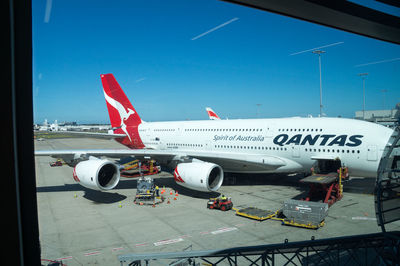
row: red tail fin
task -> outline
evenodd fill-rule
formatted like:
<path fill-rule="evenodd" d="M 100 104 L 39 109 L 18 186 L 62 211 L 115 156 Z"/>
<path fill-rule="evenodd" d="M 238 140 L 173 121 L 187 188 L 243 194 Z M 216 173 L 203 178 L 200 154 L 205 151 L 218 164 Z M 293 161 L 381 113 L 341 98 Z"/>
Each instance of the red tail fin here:
<path fill-rule="evenodd" d="M 140 138 L 138 131 L 138 127 L 142 121 L 136 111 L 112 74 L 102 74 L 101 77 L 104 93 L 112 127 L 114 128 L 114 133 L 125 134 L 128 136 L 120 141 L 121 143 L 128 146 L 132 148 L 143 148 L 144 146 Z"/>
<path fill-rule="evenodd" d="M 206 110 L 208 114 L 210 119 L 213 120 L 220 120 L 219 116 L 209 107 L 206 107 Z"/>

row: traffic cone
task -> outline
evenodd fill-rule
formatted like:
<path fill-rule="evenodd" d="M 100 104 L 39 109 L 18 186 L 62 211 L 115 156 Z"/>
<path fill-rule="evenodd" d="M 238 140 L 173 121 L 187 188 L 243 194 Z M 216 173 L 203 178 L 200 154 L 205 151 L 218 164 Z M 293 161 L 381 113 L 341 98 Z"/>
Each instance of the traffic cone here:
<path fill-rule="evenodd" d="M 172 189 L 170 192 L 170 195 L 173 195 Z"/>
<path fill-rule="evenodd" d="M 178 197 L 178 193 L 177 190 L 175 196 Z"/>
<path fill-rule="evenodd" d="M 174 196 L 174 200 L 177 200 L 176 196 L 175 198 Z"/>

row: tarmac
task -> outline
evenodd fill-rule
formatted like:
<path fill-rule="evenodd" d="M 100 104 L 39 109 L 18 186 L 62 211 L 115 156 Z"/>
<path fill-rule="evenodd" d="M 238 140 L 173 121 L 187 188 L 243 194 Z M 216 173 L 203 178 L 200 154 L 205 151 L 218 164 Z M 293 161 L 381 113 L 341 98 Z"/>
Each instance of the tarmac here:
<path fill-rule="evenodd" d="M 117 255 L 136 253 L 171 252 L 187 249 L 192 250 L 219 249 L 243 246 L 282 243 L 286 240 L 290 242 L 334 237 L 382 232 L 376 222 L 373 191 L 375 179 L 358 177 L 352 177 L 344 185 L 344 197 L 330 208 L 323 227 L 315 230 L 286 226 L 277 221 L 268 220 L 260 222 L 235 215 L 234 211 L 211 210 L 206 208 L 208 199 L 222 194 L 231 197 L 235 208 L 256 207 L 262 209 L 274 211 L 282 208 L 284 200 L 301 198 L 308 190 L 308 186 L 299 182 L 303 175 L 236 175 L 236 184 L 232 185 L 225 181 L 218 193 L 206 193 L 193 191 L 177 185 L 169 172 L 163 172 L 153 176 L 156 184 L 161 188 L 165 187 L 165 201 L 155 206 L 149 205 L 142 206 L 134 204 L 136 189 L 136 178 L 122 178 L 118 186 L 110 192 L 100 192 L 87 189 L 75 182 L 72 176 L 72 168 L 68 166 L 54 167 L 48 165 L 56 159 L 49 157 L 36 157 L 36 175 L 39 227 L 42 264 L 46 265 L 52 261 L 61 261 L 67 265 L 120 265 Z M 35 140 L 35 150 L 61 149 L 89 149 L 126 148 L 114 141 L 86 138 L 72 138 L 70 139 L 46 139 L 42 141 Z M 400 231 L 400 221 L 386 225 L 386 230 Z"/>

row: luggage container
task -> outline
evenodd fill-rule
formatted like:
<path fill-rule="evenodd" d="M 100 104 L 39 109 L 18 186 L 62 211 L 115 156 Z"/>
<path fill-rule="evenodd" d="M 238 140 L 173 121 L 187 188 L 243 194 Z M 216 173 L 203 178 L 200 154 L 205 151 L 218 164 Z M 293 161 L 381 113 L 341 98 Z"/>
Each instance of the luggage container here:
<path fill-rule="evenodd" d="M 287 225 L 292 225 L 305 227 L 310 228 L 318 228 L 323 226 L 326 215 L 327 217 L 329 205 L 326 203 L 312 202 L 308 201 L 292 200 L 286 200 L 283 207 L 282 211 L 285 218 L 282 222 Z"/>

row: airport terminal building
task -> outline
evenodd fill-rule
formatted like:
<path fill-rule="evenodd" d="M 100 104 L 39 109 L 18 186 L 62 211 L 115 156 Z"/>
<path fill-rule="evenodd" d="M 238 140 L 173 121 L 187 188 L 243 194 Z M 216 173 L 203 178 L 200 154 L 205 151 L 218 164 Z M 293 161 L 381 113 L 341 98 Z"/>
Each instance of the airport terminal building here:
<path fill-rule="evenodd" d="M 390 127 L 394 127 L 396 122 L 399 120 L 400 116 L 400 103 L 398 103 L 395 108 L 387 110 L 374 110 L 356 111 L 355 114 L 355 119 L 365 120 L 368 121 L 380 124 L 386 126 Z"/>

